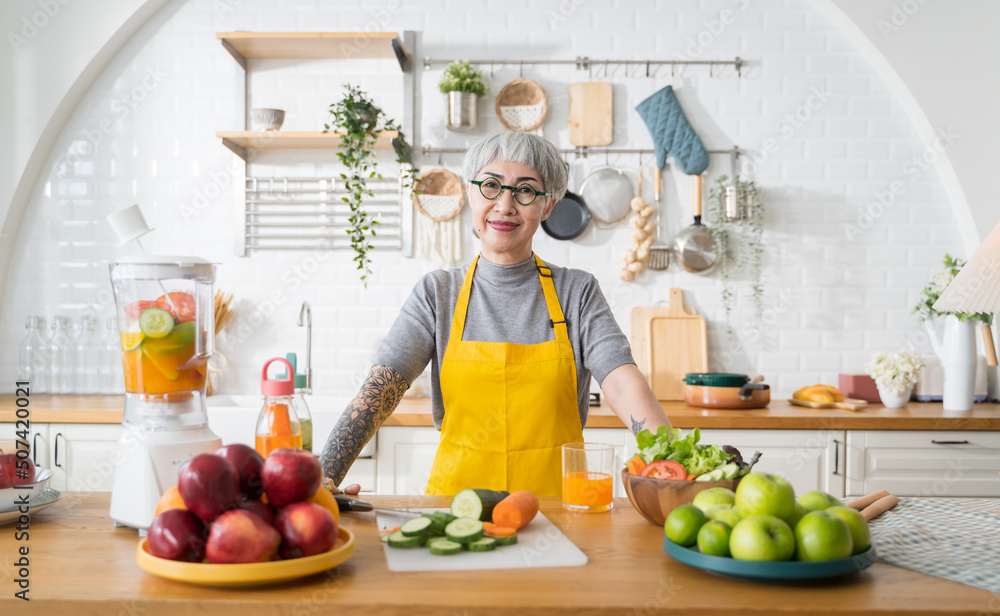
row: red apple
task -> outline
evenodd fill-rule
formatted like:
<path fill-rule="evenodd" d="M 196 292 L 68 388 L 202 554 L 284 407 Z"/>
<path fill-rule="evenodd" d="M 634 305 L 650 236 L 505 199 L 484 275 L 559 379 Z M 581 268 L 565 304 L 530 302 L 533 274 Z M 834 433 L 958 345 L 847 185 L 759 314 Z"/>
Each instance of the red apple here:
<path fill-rule="evenodd" d="M 178 491 L 186 506 L 206 523 L 210 523 L 223 513 L 237 506 L 239 502 L 239 474 L 233 463 L 222 457 L 212 454 L 201 454 L 194 457 L 181 468 L 178 479 Z"/>
<path fill-rule="evenodd" d="M 233 463 L 239 473 L 241 494 L 248 500 L 259 500 L 264 490 L 261 478 L 261 469 L 265 459 L 254 449 L 244 444 L 237 443 L 221 447 L 214 454 L 223 457 Z"/>
<path fill-rule="evenodd" d="M 17 453 L 8 453 L 4 454 L 0 454 L 0 488 L 6 488 L 18 485 L 31 483 L 34 479 L 36 473 L 36 469 L 30 456 L 18 457 Z"/>
<path fill-rule="evenodd" d="M 273 525 L 275 520 L 275 511 L 271 506 L 258 500 L 251 500 L 241 502 L 238 508 L 255 514 L 259 516 L 267 522 Z"/>
<path fill-rule="evenodd" d="M 270 561 L 277 553 L 282 537 L 275 528 L 257 515 L 243 509 L 236 509 L 221 514 L 211 526 L 206 548 L 206 556 L 211 563 L 249 563 Z"/>
<path fill-rule="evenodd" d="M 321 483 L 322 469 L 317 457 L 310 452 L 295 448 L 278 448 L 271 452 L 264 462 L 261 474 L 268 501 L 279 509 L 296 502 L 305 501 L 317 491 Z"/>
<path fill-rule="evenodd" d="M 190 511 L 183 509 L 172 509 L 162 513 L 155 518 L 149 529 L 147 539 L 149 550 L 155 556 L 162 558 L 187 562 L 202 562 L 205 555 L 207 530 L 201 519 Z"/>
<path fill-rule="evenodd" d="M 282 557 L 288 559 L 315 555 L 329 551 L 336 544 L 337 534 L 337 524 L 331 512 L 326 508 L 311 502 L 296 502 L 280 510 L 275 520 L 275 525 L 282 537 L 281 552 Z"/>

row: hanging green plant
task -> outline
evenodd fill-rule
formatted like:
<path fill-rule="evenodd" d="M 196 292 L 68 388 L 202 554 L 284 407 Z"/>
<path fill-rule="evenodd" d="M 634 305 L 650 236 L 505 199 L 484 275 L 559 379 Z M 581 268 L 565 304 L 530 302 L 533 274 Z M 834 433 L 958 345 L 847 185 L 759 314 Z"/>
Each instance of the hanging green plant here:
<path fill-rule="evenodd" d="M 758 186 L 752 181 L 746 181 L 736 178 L 738 210 L 743 214 L 736 220 L 729 220 L 726 211 L 727 189 L 733 185 L 729 177 L 724 175 L 718 178 L 709 192 L 708 229 L 716 248 L 716 266 L 722 288 L 720 295 L 725 310 L 727 327 L 730 337 L 734 335 L 731 323 L 731 314 L 735 304 L 735 294 L 732 284 L 733 277 L 739 273 L 745 273 L 750 283 L 754 306 L 753 318 L 759 321 L 763 313 L 764 290 L 762 280 L 763 256 L 763 225 L 764 205 L 761 201 Z"/>
<path fill-rule="evenodd" d="M 382 109 L 377 106 L 365 92 L 348 84 L 345 95 L 340 101 L 329 105 L 330 123 L 324 125 L 324 134 L 331 130 L 343 132 L 337 157 L 347 169 L 347 173 L 340 174 L 349 195 L 341 199 L 350 205 L 351 215 L 348 219 L 350 226 L 347 230 L 355 255 L 353 259 L 361 273 L 360 278 L 366 288 L 371 272 L 370 239 L 377 236 L 376 227 L 380 222 L 371 217 L 364 207 L 364 200 L 375 195 L 367 186 L 367 179 L 383 180 L 383 176 L 378 170 L 378 162 L 375 147 L 382 131 L 398 131 L 398 136 L 391 141 L 398 161 L 402 166 L 403 187 L 408 188 L 412 183 L 412 177 L 417 170 L 412 168 L 411 149 L 397 123 L 386 116 Z"/>

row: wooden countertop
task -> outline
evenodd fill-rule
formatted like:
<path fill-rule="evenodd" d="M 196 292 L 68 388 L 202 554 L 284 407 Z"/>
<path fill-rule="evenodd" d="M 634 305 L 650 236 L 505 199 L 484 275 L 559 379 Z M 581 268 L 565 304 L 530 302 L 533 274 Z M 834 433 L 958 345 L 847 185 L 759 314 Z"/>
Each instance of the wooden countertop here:
<path fill-rule="evenodd" d="M 903 409 L 888 409 L 874 403 L 859 413 L 833 409 L 812 409 L 794 406 L 783 400 L 773 400 L 768 408 L 752 410 L 721 410 L 690 407 L 682 402 L 661 402 L 673 425 L 680 428 L 727 429 L 925 430 L 1000 430 L 1000 405 L 991 403 L 977 404 L 971 412 L 945 412 L 940 403 L 912 402 Z M 31 420 L 38 423 L 121 423 L 123 396 L 35 395 L 30 398 Z M 425 427 L 433 425 L 429 398 L 404 398 L 397 409 L 383 425 Z M 623 424 L 606 405 L 591 408 L 586 428 L 625 428 Z M 0 422 L 14 422 L 16 408 L 14 395 L 0 395 Z M 334 410 L 314 408 L 313 413 Z"/>
<path fill-rule="evenodd" d="M 136 563 L 137 532 L 114 527 L 108 516 L 110 494 L 66 492 L 60 502 L 30 518 L 30 540 L 18 543 L 10 526 L 0 533 L 0 612 L 6 616 L 46 614 L 79 616 L 127 613 L 146 616 L 238 613 L 242 616 L 289 614 L 518 614 L 527 615 L 633 613 L 723 614 L 732 613 L 783 614 L 982 614 L 997 598 L 987 591 L 881 563 L 862 572 L 831 580 L 782 584 L 749 582 L 712 575 L 676 562 L 662 552 L 662 530 L 641 518 L 626 499 L 615 499 L 615 508 L 610 514 L 574 514 L 562 510 L 556 498 L 542 499 L 542 511 L 564 534 L 587 554 L 590 562 L 583 567 L 511 570 L 390 573 L 371 513 L 343 515 L 342 523 L 356 535 L 357 552 L 346 564 L 324 573 L 275 585 L 233 589 L 205 587 L 167 580 L 143 572 Z M 30 603 L 14 598 L 16 548 L 29 545 Z M 448 497 L 370 497 L 377 507 L 444 506 Z"/>

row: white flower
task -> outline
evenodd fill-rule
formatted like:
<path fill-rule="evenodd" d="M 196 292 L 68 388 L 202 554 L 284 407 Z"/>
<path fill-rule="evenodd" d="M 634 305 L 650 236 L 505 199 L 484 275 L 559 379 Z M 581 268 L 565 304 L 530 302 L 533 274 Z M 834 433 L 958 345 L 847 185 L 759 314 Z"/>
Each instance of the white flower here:
<path fill-rule="evenodd" d="M 888 393 L 899 395 L 904 393 L 909 386 L 916 382 L 920 370 L 925 365 L 921 357 L 913 350 L 900 350 L 875 353 L 872 358 L 865 366 L 866 373 L 874 379 L 877 385 Z"/>
<path fill-rule="evenodd" d="M 950 271 L 945 271 L 934 276 L 932 283 L 934 291 L 939 294 L 943 292 L 952 281 L 953 277 Z"/>

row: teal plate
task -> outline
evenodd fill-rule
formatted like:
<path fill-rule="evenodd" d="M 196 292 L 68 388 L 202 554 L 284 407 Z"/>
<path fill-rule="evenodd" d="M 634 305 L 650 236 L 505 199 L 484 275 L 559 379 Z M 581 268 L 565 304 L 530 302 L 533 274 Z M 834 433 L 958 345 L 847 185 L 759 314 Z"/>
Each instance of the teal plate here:
<path fill-rule="evenodd" d="M 696 547 L 687 548 L 674 543 L 664 536 L 663 548 L 666 553 L 676 560 L 693 567 L 720 574 L 744 579 L 764 581 L 787 581 L 820 579 L 838 576 L 860 571 L 869 567 L 877 560 L 874 545 L 864 552 L 855 556 L 834 560 L 814 562 L 790 561 L 773 562 L 769 561 L 749 561 L 703 554 L 698 551 Z"/>

